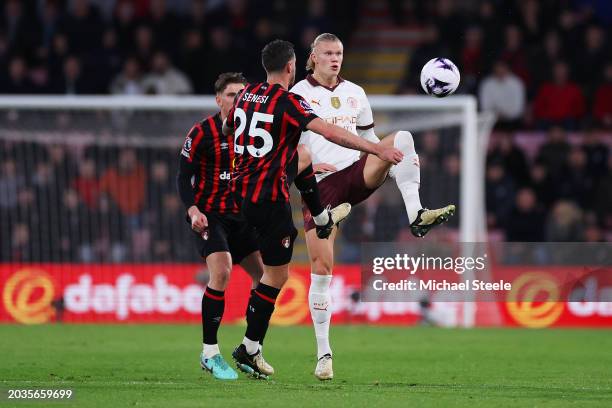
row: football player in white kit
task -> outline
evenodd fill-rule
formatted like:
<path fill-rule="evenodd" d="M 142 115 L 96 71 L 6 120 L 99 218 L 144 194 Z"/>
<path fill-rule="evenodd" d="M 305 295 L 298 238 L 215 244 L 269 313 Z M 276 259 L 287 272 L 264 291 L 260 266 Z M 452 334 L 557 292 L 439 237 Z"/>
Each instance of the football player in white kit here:
<path fill-rule="evenodd" d="M 411 133 L 407 131 L 398 131 L 379 140 L 374 131 L 374 122 L 371 108 L 363 88 L 339 76 L 343 58 L 343 44 L 335 34 L 325 33 L 318 36 L 313 42 L 307 66 L 313 72 L 293 87 L 291 91 L 302 96 L 310 105 L 317 115 L 327 121 L 344 128 L 370 141 L 395 147 L 404 153 L 404 160 L 395 166 L 367 153 L 360 157 L 360 153 L 334 144 L 312 131 L 305 131 L 299 141 L 310 149 L 314 171 L 319 173 L 317 177 L 322 204 L 334 206 L 344 201 L 354 205 L 364 200 L 383 184 L 390 169 L 404 200 L 413 236 L 422 237 L 433 227 L 447 221 L 455 212 L 455 206 L 451 205 L 438 209 L 430 210 L 422 207 L 419 196 L 420 173 L 418 158 Z M 328 240 L 317 239 L 311 214 L 304 205 L 303 211 L 307 245 L 312 269 L 309 296 L 309 306 L 314 325 L 318 351 L 315 376 L 321 380 L 333 379 L 332 352 L 329 342 L 329 330 L 331 315 L 331 304 L 329 290 L 332 277 L 333 259 L 333 246 L 336 234 L 335 230 Z"/>

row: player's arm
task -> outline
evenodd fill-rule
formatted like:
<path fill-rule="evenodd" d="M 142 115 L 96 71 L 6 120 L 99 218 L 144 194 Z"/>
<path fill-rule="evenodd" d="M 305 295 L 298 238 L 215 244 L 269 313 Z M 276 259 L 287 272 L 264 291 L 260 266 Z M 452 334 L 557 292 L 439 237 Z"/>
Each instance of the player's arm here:
<path fill-rule="evenodd" d="M 179 195 L 185 207 L 193 229 L 197 232 L 202 232 L 208 225 L 206 217 L 198 208 L 195 199 L 195 194 L 191 182 L 192 178 L 196 173 L 198 166 L 198 159 L 195 153 L 198 146 L 194 144 L 194 138 L 199 141 L 202 138 L 197 138 L 197 132 L 201 132 L 196 125 L 187 137 L 181 151 L 179 162 L 179 168 L 176 181 Z"/>
<path fill-rule="evenodd" d="M 331 142 L 342 146 L 348 148 L 361 151 L 367 153 L 374 154 L 382 160 L 395 164 L 399 163 L 403 158 L 403 154 L 398 150 L 394 148 L 381 146 L 380 144 L 369 141 L 357 136 L 342 128 L 328 123 L 319 118 L 316 118 L 308 123 L 307 129 L 319 134 Z"/>
<path fill-rule="evenodd" d="M 289 93 L 287 97 L 288 101 L 287 110 L 290 116 L 299 122 L 301 127 L 319 134 L 333 143 L 352 149 L 376 155 L 382 160 L 395 164 L 399 163 L 403 158 L 403 154 L 395 148 L 382 146 L 363 139 L 342 128 L 328 123 L 318 117 L 306 101 L 300 95 Z"/>

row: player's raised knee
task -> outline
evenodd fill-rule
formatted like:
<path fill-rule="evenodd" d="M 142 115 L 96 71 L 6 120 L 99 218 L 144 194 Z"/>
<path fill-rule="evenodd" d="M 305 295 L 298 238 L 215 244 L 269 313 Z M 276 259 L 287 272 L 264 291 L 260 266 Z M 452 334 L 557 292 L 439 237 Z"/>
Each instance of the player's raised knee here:
<path fill-rule="evenodd" d="M 412 134 L 408 131 L 401 130 L 393 133 L 393 143 L 394 147 L 406 154 L 407 153 L 414 153 L 415 151 L 414 142 Z"/>

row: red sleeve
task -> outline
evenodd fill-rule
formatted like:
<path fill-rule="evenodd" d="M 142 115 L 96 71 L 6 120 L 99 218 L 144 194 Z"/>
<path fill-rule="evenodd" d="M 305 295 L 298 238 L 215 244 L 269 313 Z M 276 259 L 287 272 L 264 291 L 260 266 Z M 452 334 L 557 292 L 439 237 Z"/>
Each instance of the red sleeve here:
<path fill-rule="evenodd" d="M 287 113 L 292 119 L 296 120 L 302 129 L 305 129 L 308 124 L 313 120 L 318 117 L 310 106 L 302 96 L 289 92 L 287 95 L 288 105 L 287 109 Z"/>

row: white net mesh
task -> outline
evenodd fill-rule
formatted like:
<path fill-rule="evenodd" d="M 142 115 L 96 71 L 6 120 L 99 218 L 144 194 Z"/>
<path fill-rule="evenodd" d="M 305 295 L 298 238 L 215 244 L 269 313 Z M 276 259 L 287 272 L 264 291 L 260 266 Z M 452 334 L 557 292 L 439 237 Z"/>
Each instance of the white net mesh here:
<path fill-rule="evenodd" d="M 11 98 L 0 103 L 0 260 L 6 262 L 198 262 L 175 185 L 179 151 L 185 135 L 194 122 L 216 111 L 213 98 L 164 99 L 97 98 Z M 424 105 L 407 104 L 400 98 L 372 98 L 379 137 L 398 129 L 412 130 L 421 162 L 421 198 L 423 205 L 432 207 L 461 201 L 461 138 L 466 116 L 461 104 L 445 107 L 445 103 L 426 97 Z M 339 261 L 353 262 L 358 260 L 360 241 L 390 241 L 411 239 L 403 203 L 395 184 L 391 179 L 365 203 L 355 209 L 350 222 L 342 227 L 342 248 L 338 253 Z M 460 238 L 461 217 L 455 217 L 446 228 L 439 231 L 447 239 L 456 240 Z M 293 203 L 296 225 L 302 226 L 299 195 L 293 193 Z M 307 261 L 303 241 L 297 242 L 294 260 Z M 473 213 L 482 208 L 470 208 Z"/>

